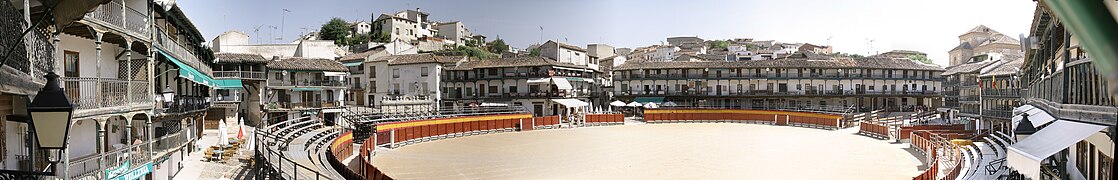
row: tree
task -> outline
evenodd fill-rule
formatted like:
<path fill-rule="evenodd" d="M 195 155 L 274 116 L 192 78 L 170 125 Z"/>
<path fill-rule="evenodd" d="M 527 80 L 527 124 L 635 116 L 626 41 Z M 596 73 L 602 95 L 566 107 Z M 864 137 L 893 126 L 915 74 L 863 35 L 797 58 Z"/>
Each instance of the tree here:
<path fill-rule="evenodd" d="M 539 48 L 533 48 L 535 49 L 531 49 L 530 52 L 529 56 L 533 57 L 537 57 L 541 56 L 541 52 Z"/>
<path fill-rule="evenodd" d="M 456 46 L 456 48 L 439 51 L 436 53 L 441 54 L 445 54 L 460 55 L 465 56 L 476 59 L 481 59 L 494 58 L 499 57 L 498 54 L 491 53 L 487 51 L 480 48 L 467 46 Z"/>
<path fill-rule="evenodd" d="M 348 41 L 346 45 L 352 45 L 366 43 L 370 41 L 372 34 L 373 33 L 367 33 L 363 34 L 360 34 L 354 35 L 348 38 L 344 38 Z"/>
<path fill-rule="evenodd" d="M 930 59 L 925 56 L 927 55 L 912 55 L 907 58 L 926 64 L 934 64 L 934 62 Z"/>
<path fill-rule="evenodd" d="M 730 44 L 730 42 L 729 41 L 719 40 L 712 40 L 714 41 L 710 41 L 709 44 L 710 48 L 713 49 L 726 50 Z"/>
<path fill-rule="evenodd" d="M 498 39 L 489 43 L 487 49 L 490 52 L 499 54 L 508 51 L 509 47 L 502 39 Z"/>
<path fill-rule="evenodd" d="M 345 39 L 349 34 L 350 29 L 347 22 L 340 18 L 333 18 L 321 27 L 319 32 L 322 39 L 327 40 L 335 40 L 335 44 L 342 44 L 344 45 L 348 43 Z"/>
<path fill-rule="evenodd" d="M 391 37 L 389 31 L 377 30 L 372 32 L 371 33 L 370 41 L 375 42 L 383 43 L 387 43 L 391 41 Z"/>

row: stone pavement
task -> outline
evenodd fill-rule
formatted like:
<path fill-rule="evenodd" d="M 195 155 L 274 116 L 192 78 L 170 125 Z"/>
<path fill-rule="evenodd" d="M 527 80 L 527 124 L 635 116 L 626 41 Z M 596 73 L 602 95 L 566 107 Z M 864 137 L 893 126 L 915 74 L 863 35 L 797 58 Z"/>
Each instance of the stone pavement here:
<path fill-rule="evenodd" d="M 228 160 L 217 162 L 211 162 L 201 161 L 204 155 L 202 151 L 198 151 L 188 154 L 188 157 L 183 160 L 183 169 L 173 178 L 177 180 L 205 180 L 226 178 L 231 179 L 253 179 L 254 173 L 249 166 L 249 161 L 244 161 L 241 159 L 246 159 L 251 160 L 252 152 L 249 147 L 243 147 L 240 152 Z M 198 140 L 200 147 L 208 147 L 217 143 L 218 139 L 218 130 L 205 130 L 202 137 Z M 229 137 L 236 137 L 236 132 L 234 128 L 230 133 Z"/>

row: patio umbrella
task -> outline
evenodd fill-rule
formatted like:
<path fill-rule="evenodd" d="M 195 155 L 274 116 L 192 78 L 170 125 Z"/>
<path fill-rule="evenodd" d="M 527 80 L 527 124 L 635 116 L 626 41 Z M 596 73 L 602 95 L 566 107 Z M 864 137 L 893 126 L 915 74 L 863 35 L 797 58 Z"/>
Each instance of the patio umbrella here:
<path fill-rule="evenodd" d="M 614 101 L 609 104 L 612 106 L 626 106 L 626 102 L 625 104 L 624 102 L 617 100 Z"/>
<path fill-rule="evenodd" d="M 662 104 L 662 106 L 673 107 L 671 106 L 676 106 L 678 105 L 673 102 L 669 101 L 670 102 L 666 102 Z"/>
<path fill-rule="evenodd" d="M 633 102 L 629 103 L 625 106 L 632 107 L 638 107 L 642 106 L 642 104 L 637 102 Z"/>
<path fill-rule="evenodd" d="M 644 107 L 650 109 L 659 108 L 659 105 L 656 104 L 652 102 L 650 102 L 646 104 L 645 103 Z"/>
<path fill-rule="evenodd" d="M 228 144 L 228 142 L 227 131 L 228 131 L 224 121 L 223 120 L 219 122 L 218 134 L 218 138 L 219 138 L 218 142 L 220 146 L 224 146 Z"/>

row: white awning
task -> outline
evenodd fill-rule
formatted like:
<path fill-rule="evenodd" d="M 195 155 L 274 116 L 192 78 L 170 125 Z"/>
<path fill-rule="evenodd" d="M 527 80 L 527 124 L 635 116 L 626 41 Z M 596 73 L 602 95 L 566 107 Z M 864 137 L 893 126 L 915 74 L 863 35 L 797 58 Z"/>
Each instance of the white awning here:
<path fill-rule="evenodd" d="M 556 85 L 558 89 L 573 89 L 573 86 L 564 78 L 551 78 L 552 82 Z"/>
<path fill-rule="evenodd" d="M 323 72 L 324 74 L 324 76 L 345 76 L 349 73 L 345 72 L 334 72 L 327 71 Z"/>
<path fill-rule="evenodd" d="M 1056 119 L 1048 113 L 1042 109 L 1034 107 L 1030 105 L 1026 105 L 1021 107 L 1016 108 L 1014 111 L 1021 110 L 1025 112 L 1022 114 L 1028 114 L 1028 118 L 1033 125 L 1037 128 L 1041 126 L 1051 122 Z M 1012 121 L 1013 127 L 1017 127 L 1023 117 L 1019 114 L 1012 117 Z M 1026 106 L 1031 108 L 1021 108 Z"/>
<path fill-rule="evenodd" d="M 1076 122 L 1061 120 L 1055 122 L 1020 141 L 1008 147 L 1007 161 L 1009 166 L 1028 177 L 1034 179 L 1039 179 L 1040 167 L 1042 160 L 1098 132 L 1107 126 L 1103 126 Z"/>
<path fill-rule="evenodd" d="M 550 82 L 550 78 L 538 78 L 536 79 L 531 79 L 527 80 L 527 83 L 531 84 L 542 83 L 548 83 Z"/>
<path fill-rule="evenodd" d="M 610 103 L 611 106 L 624 106 L 627 104 L 623 102 L 618 100 L 616 100 Z"/>
<path fill-rule="evenodd" d="M 626 106 L 633 107 L 639 107 L 643 105 L 644 104 L 639 103 L 634 101 L 635 102 L 632 102 L 626 105 Z"/>
<path fill-rule="evenodd" d="M 560 104 L 567 107 L 580 107 L 589 106 L 589 103 L 581 101 L 582 100 L 572 99 L 552 99 L 552 101 Z"/>

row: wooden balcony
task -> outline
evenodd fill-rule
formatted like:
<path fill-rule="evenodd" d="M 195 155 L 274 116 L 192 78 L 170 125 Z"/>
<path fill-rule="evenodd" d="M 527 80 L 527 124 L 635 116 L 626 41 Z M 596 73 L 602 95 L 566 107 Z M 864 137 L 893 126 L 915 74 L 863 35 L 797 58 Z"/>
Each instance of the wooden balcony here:
<path fill-rule="evenodd" d="M 149 86 L 150 83 L 146 81 L 131 81 L 116 79 L 84 77 L 66 77 L 61 79 L 68 97 L 75 108 L 73 117 L 80 117 L 110 113 L 115 113 L 149 109 L 153 106 L 152 100 L 154 95 Z"/>
<path fill-rule="evenodd" d="M 91 12 L 86 14 L 84 20 L 121 31 L 132 36 L 140 38 L 146 38 L 149 34 L 148 18 L 147 13 L 130 7 L 126 7 L 118 1 L 111 1 L 111 2 L 100 5 Z"/>
<path fill-rule="evenodd" d="M 203 63 L 194 53 L 194 51 L 187 47 L 172 39 L 171 36 L 161 29 L 157 29 L 156 37 L 152 44 L 159 49 L 177 59 L 183 63 L 196 69 L 204 74 L 212 77 L 213 73 L 212 68 L 208 65 Z"/>
<path fill-rule="evenodd" d="M 214 79 L 235 79 L 256 80 L 266 80 L 264 72 L 256 71 L 214 71 Z"/>

